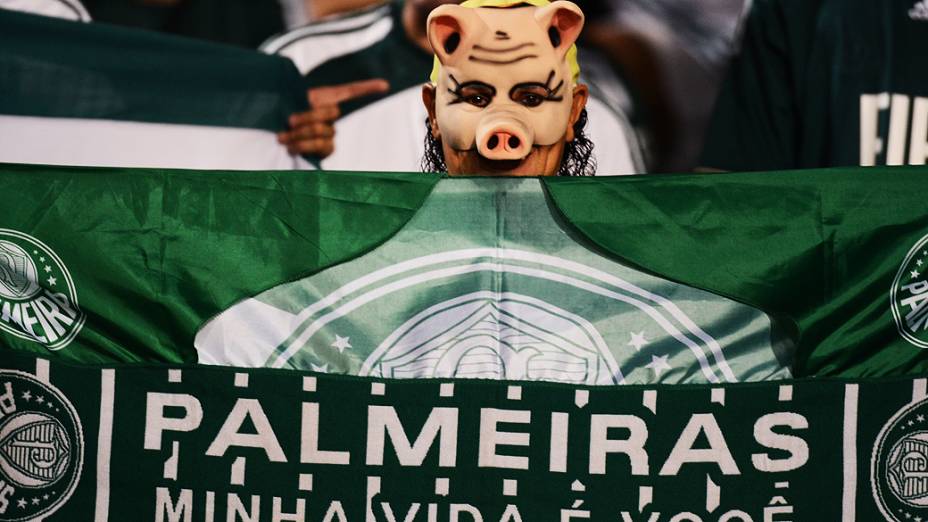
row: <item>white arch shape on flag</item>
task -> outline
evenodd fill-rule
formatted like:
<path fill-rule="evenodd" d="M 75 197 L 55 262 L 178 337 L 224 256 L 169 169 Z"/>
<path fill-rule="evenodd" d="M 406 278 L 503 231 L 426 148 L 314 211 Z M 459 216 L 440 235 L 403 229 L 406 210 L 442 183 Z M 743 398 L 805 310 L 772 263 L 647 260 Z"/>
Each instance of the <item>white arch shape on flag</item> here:
<path fill-rule="evenodd" d="M 562 309 L 542 300 L 511 292 L 480 291 L 467 294 L 434 305 L 416 314 L 393 332 L 365 360 L 359 372 L 361 376 L 372 375 L 378 365 L 383 364 L 383 360 L 408 335 L 421 329 L 422 325 L 444 312 L 473 302 L 492 303 L 510 302 L 530 306 L 572 324 L 585 338 L 580 341 L 540 329 L 537 325 L 521 326 L 530 331 L 531 335 L 541 341 L 557 346 L 564 351 L 580 359 L 600 359 L 605 365 L 605 376 L 597 361 L 594 375 L 589 375 L 585 384 L 625 384 L 623 373 L 604 339 L 593 324 L 582 317 Z M 411 350 L 396 355 L 390 365 L 398 366 L 405 362 L 420 358 L 423 354 L 452 339 L 455 334 L 454 330 L 460 330 L 464 325 L 457 325 L 453 328 L 449 328 L 423 343 L 419 343 Z M 502 309 L 492 306 L 501 315 L 505 315 Z M 426 327 L 430 334 L 435 334 L 433 327 Z M 503 344 L 498 335 L 494 341 L 498 344 Z M 447 376 L 442 374 L 429 377 L 442 377 Z M 501 353 L 497 345 L 496 353 Z"/>
<path fill-rule="evenodd" d="M 378 270 L 344 285 L 300 312 L 291 324 L 297 324 L 292 333 L 302 330 L 300 334 L 277 349 L 271 367 L 282 368 L 302 348 L 311 337 L 330 322 L 373 300 L 405 288 L 437 279 L 481 271 L 508 272 L 544 279 L 572 286 L 629 304 L 646 313 L 670 335 L 686 346 L 696 357 L 702 371 L 709 382 L 720 382 L 706 355 L 711 354 L 726 381 L 737 382 L 736 377 L 727 362 L 717 341 L 700 328 L 670 300 L 634 285 L 616 276 L 583 264 L 540 253 L 504 248 L 478 248 L 443 252 L 412 259 Z M 307 321 L 323 310 L 333 306 L 350 295 L 384 280 L 410 271 L 440 264 L 478 259 L 483 258 L 495 260 L 439 269 L 413 275 L 370 290 L 306 325 Z M 503 261 L 517 261 L 552 267 L 568 272 L 599 280 L 605 287 L 592 284 L 574 277 L 540 269 L 504 264 Z M 696 340 L 684 334 L 669 320 L 668 316 L 684 327 Z"/>

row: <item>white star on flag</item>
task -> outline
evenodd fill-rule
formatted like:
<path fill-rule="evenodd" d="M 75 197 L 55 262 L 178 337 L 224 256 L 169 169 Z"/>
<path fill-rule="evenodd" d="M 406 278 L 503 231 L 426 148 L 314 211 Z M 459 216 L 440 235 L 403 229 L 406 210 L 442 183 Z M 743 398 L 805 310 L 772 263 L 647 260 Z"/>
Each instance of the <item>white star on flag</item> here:
<path fill-rule="evenodd" d="M 635 332 L 630 333 L 631 339 L 627 344 L 635 348 L 636 352 L 641 350 L 641 348 L 649 342 L 645 338 L 643 330 L 642 332 L 634 333 Z"/>
<path fill-rule="evenodd" d="M 336 340 L 331 346 L 338 349 L 339 353 L 343 353 L 345 349 L 352 348 L 352 347 L 349 341 L 349 337 L 343 337 L 336 335 Z"/>
<path fill-rule="evenodd" d="M 652 362 L 644 366 L 652 369 L 655 373 L 658 379 L 664 371 L 672 369 L 671 365 L 668 362 L 668 355 L 660 356 L 660 357 L 652 355 Z"/>
<path fill-rule="evenodd" d="M 916 261 L 917 266 L 922 266 L 923 262 L 924 261 L 920 259 Z"/>
<path fill-rule="evenodd" d="M 916 270 L 914 270 L 910 272 L 911 277 L 914 279 L 919 277 L 920 275 L 920 273 Z"/>
<path fill-rule="evenodd" d="M 52 270 L 52 268 L 48 265 L 47 264 L 44 268 L 44 269 L 46 273 L 50 273 Z"/>
<path fill-rule="evenodd" d="M 57 279 L 54 277 L 49 277 L 48 280 L 48 284 L 51 286 L 55 286 L 57 282 Z"/>

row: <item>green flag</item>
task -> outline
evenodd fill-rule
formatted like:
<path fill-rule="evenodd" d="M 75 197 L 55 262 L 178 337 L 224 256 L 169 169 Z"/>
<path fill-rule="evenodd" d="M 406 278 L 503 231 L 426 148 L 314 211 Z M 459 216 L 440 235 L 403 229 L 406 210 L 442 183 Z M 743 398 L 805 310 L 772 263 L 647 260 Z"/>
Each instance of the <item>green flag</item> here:
<path fill-rule="evenodd" d="M 605 180 L 444 178 L 431 174 L 171 171 L 5 165 L 0 171 L 0 344 L 80 362 L 197 362 L 248 367 L 263 366 L 384 377 L 468 377 L 569 382 L 574 384 L 719 383 L 810 376 L 890 376 L 925 372 L 926 283 L 922 275 L 926 221 L 919 195 L 926 179 L 920 169 L 854 170 L 639 177 Z"/>
<path fill-rule="evenodd" d="M 908 521 L 928 518 L 925 355 L 927 219 L 918 199 L 926 183 L 922 169 L 850 170 L 584 179 L 453 178 L 409 173 L 194 171 L 0 165 L 0 521 L 406 521 L 465 522 L 860 520 Z"/>
<path fill-rule="evenodd" d="M 4 132 L 0 145 L 0 161 L 72 165 L 187 168 L 272 169 L 308 168 L 303 158 L 290 156 L 277 142 L 275 133 L 286 128 L 288 115 L 307 108 L 299 74 L 290 60 L 237 48 L 99 23 L 83 24 L 0 9 L 0 94 L 0 127 L 16 131 Z"/>

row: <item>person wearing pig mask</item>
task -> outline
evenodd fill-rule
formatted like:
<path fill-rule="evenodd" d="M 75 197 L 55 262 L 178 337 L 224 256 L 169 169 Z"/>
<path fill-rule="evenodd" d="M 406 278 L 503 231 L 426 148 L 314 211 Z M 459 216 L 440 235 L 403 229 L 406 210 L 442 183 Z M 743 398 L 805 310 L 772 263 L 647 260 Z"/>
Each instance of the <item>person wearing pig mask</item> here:
<path fill-rule="evenodd" d="M 294 153 L 311 154 L 323 170 L 421 171 L 427 114 L 421 98 L 422 82 L 428 78 L 434 59 L 427 33 L 427 17 L 439 5 L 458 3 L 453 0 L 391 0 L 375 8 L 347 13 L 300 28 L 274 38 L 263 45 L 261 50 L 290 58 L 304 76 L 312 108 L 309 112 L 292 115 L 292 129 L 280 133 L 282 141 Z M 583 72 L 580 81 L 589 85 L 590 96 L 586 107 L 590 120 L 583 132 L 596 146 L 596 175 L 619 175 L 646 172 L 640 135 L 628 118 L 635 109 L 626 84 L 619 73 L 593 49 L 580 46 L 578 58 Z"/>
<path fill-rule="evenodd" d="M 570 1 L 472 0 L 459 5 L 445 5 L 432 10 L 427 23 L 427 34 L 436 56 L 431 81 L 423 86 L 422 97 L 428 113 L 428 129 L 423 169 L 429 171 L 445 171 L 452 175 L 530 176 L 569 175 L 591 175 L 595 170 L 591 143 L 583 133 L 586 117 L 585 107 L 589 94 L 587 86 L 577 83 L 579 72 L 574 44 L 583 26 L 584 16 L 579 7 Z"/>

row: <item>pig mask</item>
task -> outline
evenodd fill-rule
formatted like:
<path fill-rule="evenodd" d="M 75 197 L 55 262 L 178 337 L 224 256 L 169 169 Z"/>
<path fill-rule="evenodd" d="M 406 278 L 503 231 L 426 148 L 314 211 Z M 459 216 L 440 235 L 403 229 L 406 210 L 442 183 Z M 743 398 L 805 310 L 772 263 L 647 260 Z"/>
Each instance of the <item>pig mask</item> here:
<path fill-rule="evenodd" d="M 577 74 L 574 43 L 583 25 L 583 12 L 572 2 L 560 0 L 540 7 L 512 2 L 513 7 L 484 7 L 470 8 L 459 5 L 444 5 L 432 11 L 427 21 L 427 35 L 441 66 L 433 75 L 434 96 L 433 135 L 436 124 L 443 142 L 455 151 L 475 151 L 482 157 L 490 160 L 519 161 L 529 156 L 534 148 L 554 145 L 572 137 L 571 121 L 575 83 Z M 506 5 L 506 1 L 495 0 L 495 4 Z"/>

